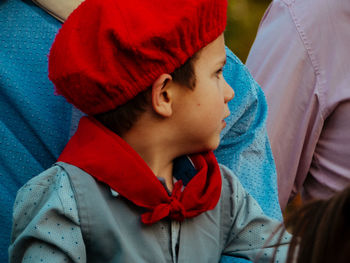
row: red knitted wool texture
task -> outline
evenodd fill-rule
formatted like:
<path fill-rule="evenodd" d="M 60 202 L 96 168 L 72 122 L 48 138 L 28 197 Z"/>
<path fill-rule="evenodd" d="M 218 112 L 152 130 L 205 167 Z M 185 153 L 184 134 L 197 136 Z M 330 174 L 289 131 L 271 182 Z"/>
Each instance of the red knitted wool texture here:
<path fill-rule="evenodd" d="M 93 115 L 111 110 L 127 102 L 152 85 L 157 78 L 163 73 L 171 73 L 199 50 L 217 38 L 224 31 L 226 24 L 227 0 L 129 0 L 125 1 L 115 0 L 86 0 L 69 16 L 57 35 L 51 49 L 49 56 L 49 78 L 54 83 L 56 93 L 64 96 L 68 101 L 87 114 Z"/>

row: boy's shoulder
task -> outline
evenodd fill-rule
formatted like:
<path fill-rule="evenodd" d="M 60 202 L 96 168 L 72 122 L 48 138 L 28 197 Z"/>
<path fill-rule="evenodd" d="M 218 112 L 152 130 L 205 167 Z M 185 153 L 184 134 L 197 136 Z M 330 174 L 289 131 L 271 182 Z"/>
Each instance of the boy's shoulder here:
<path fill-rule="evenodd" d="M 59 185 L 59 184 L 63 178 L 65 178 L 67 174 L 65 172 L 62 168 L 56 165 L 54 165 L 49 168 L 45 170 L 38 175 L 32 178 L 25 184 L 20 188 L 18 192 L 22 192 L 26 190 L 34 192 L 35 188 L 55 188 L 55 186 Z"/>
<path fill-rule="evenodd" d="M 219 164 L 222 181 L 222 185 L 223 193 L 233 194 L 235 191 L 235 193 L 238 192 L 240 193 L 245 192 L 245 191 L 237 176 L 235 175 L 233 171 L 226 166 L 222 164 Z"/>
<path fill-rule="evenodd" d="M 50 208 L 54 203 L 61 208 L 64 209 L 72 202 L 75 202 L 73 192 L 68 174 L 63 168 L 57 165 L 53 165 L 53 166 L 44 171 L 31 179 L 24 185 L 18 190 L 14 206 L 14 211 L 18 210 L 27 209 L 35 211 L 41 204 L 41 206 L 46 203 L 46 207 Z M 21 206 L 27 206 L 22 208 Z"/>
<path fill-rule="evenodd" d="M 249 214 L 253 214 L 257 216 L 261 216 L 265 217 L 265 215 L 261 208 L 257 202 L 252 196 L 243 186 L 236 175 L 227 167 L 225 165 L 219 164 L 221 173 L 222 181 L 222 191 L 220 199 L 223 207 L 229 211 L 230 211 L 230 215 L 231 219 L 232 219 L 239 214 L 239 211 L 245 211 Z"/>
<path fill-rule="evenodd" d="M 59 215 L 64 215 L 68 217 L 74 222 L 78 223 L 77 207 L 70 181 L 67 174 L 61 167 L 54 165 L 33 178 L 18 190 L 13 209 L 13 216 L 17 226 L 13 231 L 13 236 L 17 236 L 29 226 L 33 225 L 34 229 L 37 225 L 48 224 L 59 221 Z M 35 220 L 39 218 L 45 218 L 46 221 L 40 223 Z M 57 211 L 54 213 L 51 211 Z"/>

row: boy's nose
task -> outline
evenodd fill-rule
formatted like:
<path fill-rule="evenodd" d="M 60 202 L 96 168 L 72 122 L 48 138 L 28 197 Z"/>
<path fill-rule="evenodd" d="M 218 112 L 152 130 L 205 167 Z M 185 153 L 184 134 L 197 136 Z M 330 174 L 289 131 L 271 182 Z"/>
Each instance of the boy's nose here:
<path fill-rule="evenodd" d="M 225 101 L 225 103 L 227 103 L 233 99 L 235 94 L 234 90 L 233 89 L 226 81 L 225 79 L 225 85 L 224 83 L 225 87 L 224 89 L 225 91 L 224 95 Z"/>

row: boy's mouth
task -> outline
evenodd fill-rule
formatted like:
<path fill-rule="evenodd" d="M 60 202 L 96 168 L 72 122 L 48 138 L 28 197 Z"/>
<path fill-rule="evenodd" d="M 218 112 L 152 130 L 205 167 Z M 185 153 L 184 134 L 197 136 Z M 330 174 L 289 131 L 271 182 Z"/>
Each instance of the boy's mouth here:
<path fill-rule="evenodd" d="M 224 117 L 222 121 L 223 126 L 223 130 L 225 128 L 227 124 L 225 120 L 227 118 L 230 116 L 230 112 L 225 116 Z"/>

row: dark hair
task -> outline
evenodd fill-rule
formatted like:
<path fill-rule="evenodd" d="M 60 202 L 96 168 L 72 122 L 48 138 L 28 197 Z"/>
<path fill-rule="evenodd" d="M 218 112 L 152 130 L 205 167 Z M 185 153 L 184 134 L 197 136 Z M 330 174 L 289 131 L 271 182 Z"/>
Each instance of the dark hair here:
<path fill-rule="evenodd" d="M 119 135 L 121 135 L 128 131 L 138 119 L 141 115 L 146 109 L 147 105 L 151 104 L 151 88 L 149 87 L 148 89 L 140 93 L 134 98 L 125 104 L 120 106 L 113 110 L 103 113 L 95 115 L 94 117 L 105 126 L 111 130 Z M 170 74 L 172 77 L 172 81 L 190 89 L 194 89 L 196 81 L 194 69 L 194 63 L 197 57 L 197 53 L 187 60 L 181 67 L 177 68 L 174 72 Z"/>
<path fill-rule="evenodd" d="M 330 200 L 317 200 L 307 203 L 290 215 L 285 221 L 286 226 L 294 234 L 290 244 L 288 252 L 287 263 L 295 262 L 300 263 L 327 263 L 331 262 L 344 263 L 349 262 L 350 256 L 350 186 L 333 196 Z"/>

